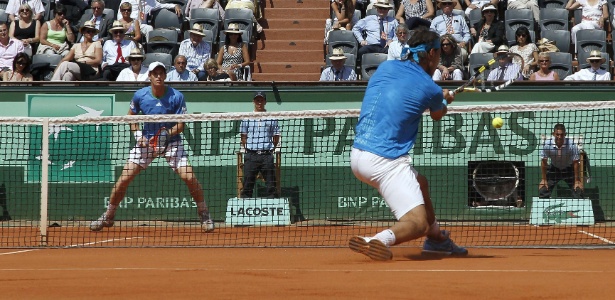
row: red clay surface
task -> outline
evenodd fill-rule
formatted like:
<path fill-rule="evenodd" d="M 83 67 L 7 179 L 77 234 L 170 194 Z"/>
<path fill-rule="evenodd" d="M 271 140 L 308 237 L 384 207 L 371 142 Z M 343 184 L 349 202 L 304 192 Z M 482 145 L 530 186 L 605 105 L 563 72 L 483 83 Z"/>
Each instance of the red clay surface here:
<path fill-rule="evenodd" d="M 0 249 L 0 298 L 6 299 L 433 299 L 611 299 L 615 294 L 615 250 L 493 249 L 470 249 L 470 256 L 464 258 L 420 257 L 418 248 L 393 248 L 395 258 L 389 262 L 376 262 L 344 248 L 278 248 L 274 249 L 252 248 L 143 248 L 81 249 Z"/>

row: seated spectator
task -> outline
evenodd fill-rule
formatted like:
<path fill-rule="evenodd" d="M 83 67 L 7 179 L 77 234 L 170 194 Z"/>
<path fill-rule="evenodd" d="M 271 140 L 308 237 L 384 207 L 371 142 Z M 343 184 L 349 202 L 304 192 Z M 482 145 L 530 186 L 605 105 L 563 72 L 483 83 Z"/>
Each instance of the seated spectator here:
<path fill-rule="evenodd" d="M 491 4 L 497 8 L 499 0 L 465 0 L 465 3 L 467 7 L 465 11 L 466 16 L 468 17 L 470 16 L 470 12 L 475 9 L 482 9 L 483 6 L 487 4 Z"/>
<path fill-rule="evenodd" d="M 576 25 L 571 28 L 571 39 L 575 47 L 575 53 L 578 53 L 576 34 L 579 30 L 586 29 L 604 29 L 604 23 L 608 18 L 608 11 L 607 2 L 604 0 L 595 0 L 591 3 L 587 0 L 569 0 L 566 6 L 566 10 L 574 11 L 580 8 L 582 9 L 582 20 Z"/>
<path fill-rule="evenodd" d="M 84 14 L 80 19 L 79 23 L 79 27 L 83 27 L 86 22 L 90 21 L 94 23 L 96 27 L 99 31 L 98 34 L 93 37 L 93 41 L 101 40 L 101 45 L 106 40 L 110 38 L 109 31 L 115 19 L 113 15 L 104 14 L 105 4 L 103 0 L 92 0 L 91 5 L 91 11 Z M 81 34 L 76 41 L 82 42 L 84 38 Z"/>
<path fill-rule="evenodd" d="M 261 25 L 258 22 L 262 17 L 259 7 L 257 6 L 261 0 L 251 1 L 253 0 L 231 0 L 227 2 L 225 10 L 239 8 L 243 8 L 250 9 L 253 13 L 253 23 L 255 24 L 257 33 L 261 33 L 263 29 Z"/>
<path fill-rule="evenodd" d="M 607 71 L 600 68 L 600 67 L 606 60 L 601 54 L 600 50 L 592 50 L 589 57 L 585 60 L 591 65 L 589 67 L 579 70 L 579 71 L 564 78 L 564 80 L 573 81 L 611 81 L 611 74 Z"/>
<path fill-rule="evenodd" d="M 228 73 L 235 73 L 236 78 L 239 80 L 243 80 L 243 68 L 251 63 L 248 51 L 247 42 L 243 42 L 240 30 L 238 24 L 232 23 L 228 25 L 228 29 L 224 31 L 226 35 L 224 46 L 219 51 L 217 58 L 217 62 L 221 67 L 222 70 Z"/>
<path fill-rule="evenodd" d="M 454 40 L 454 38 L 450 34 L 446 34 L 440 37 L 441 45 L 440 62 L 432 77 L 434 81 L 443 80 L 463 80 L 463 71 L 462 73 L 463 65 L 461 52 Z"/>
<path fill-rule="evenodd" d="M 101 66 L 102 68 L 102 80 L 109 81 L 115 81 L 120 72 L 124 69 L 130 66 L 126 60 L 126 56 L 130 54 L 132 49 L 137 48 L 133 41 L 124 39 L 126 30 L 120 21 L 115 21 L 110 31 L 112 35 L 113 39 L 106 41 L 103 46 L 103 62 Z"/>
<path fill-rule="evenodd" d="M 141 28 L 139 20 L 131 17 L 132 5 L 128 2 L 122 2 L 119 8 L 121 16 L 122 17 L 118 19 L 126 29 L 126 39 L 130 39 L 136 43 L 140 43 L 142 38 L 141 33 Z"/>
<path fill-rule="evenodd" d="M 342 48 L 334 48 L 332 54 L 329 58 L 332 65 L 328 67 L 323 70 L 320 77 L 320 81 L 348 81 L 357 80 L 357 76 L 353 68 L 345 66 L 346 57 Z"/>
<path fill-rule="evenodd" d="M 174 62 L 174 67 L 171 71 L 167 73 L 166 81 L 197 81 L 199 80 L 195 74 L 186 69 L 187 62 L 187 58 L 182 55 L 176 55 Z M 205 81 L 205 78 L 202 80 Z"/>
<path fill-rule="evenodd" d="M 534 19 L 535 22 L 539 22 L 540 18 L 540 12 L 539 14 L 540 9 L 537 0 L 507 0 L 507 9 L 530 9 L 532 12 Z"/>
<path fill-rule="evenodd" d="M 400 24 L 406 24 L 409 30 L 412 30 L 417 27 L 420 26 L 430 27 L 432 18 L 435 16 L 435 11 L 432 0 L 402 0 L 397 11 L 396 18 Z"/>
<path fill-rule="evenodd" d="M 332 29 L 336 29 L 343 28 L 347 30 L 351 30 L 353 26 L 358 20 L 354 20 L 355 6 L 355 2 L 352 0 L 331 0 L 331 8 L 335 15 L 334 19 L 332 21 Z"/>
<path fill-rule="evenodd" d="M 505 33 L 505 27 L 503 22 L 498 20 L 497 15 L 497 10 L 495 6 L 489 4 L 482 7 L 482 17 L 481 21 L 475 24 L 473 28 L 469 28 L 475 43 L 472 49 L 471 53 L 487 53 L 495 51 L 500 45 L 507 43 Z"/>
<path fill-rule="evenodd" d="M 20 18 L 12 22 L 11 23 L 9 29 L 9 37 L 17 39 L 23 42 L 24 48 L 24 52 L 30 56 L 34 53 L 33 50 L 33 46 L 37 46 L 40 40 L 39 36 L 40 34 L 40 29 L 41 23 L 37 20 L 32 18 L 32 10 L 28 4 L 24 4 L 19 7 Z"/>
<path fill-rule="evenodd" d="M 54 72 L 51 81 L 87 81 L 95 79 L 98 77 L 103 55 L 101 43 L 93 41 L 93 37 L 98 33 L 93 21 L 86 21 L 83 27 L 80 28 L 80 34 L 84 36 L 84 41 L 80 43 L 74 44 L 70 51 L 62 60 Z"/>
<path fill-rule="evenodd" d="M 403 47 L 406 45 L 409 38 L 409 33 L 410 33 L 406 24 L 399 24 L 396 29 L 396 33 L 397 39 L 390 43 L 388 52 L 387 56 L 387 60 L 400 60 L 400 55 Z"/>
<path fill-rule="evenodd" d="M 529 80 L 534 81 L 559 81 L 560 79 L 558 73 L 550 69 L 551 65 L 550 54 L 547 52 L 540 52 L 538 55 L 539 70 L 531 74 Z"/>
<path fill-rule="evenodd" d="M 206 73 L 203 68 L 205 61 L 211 57 L 211 48 L 210 44 L 203 41 L 205 34 L 203 26 L 201 24 L 195 23 L 192 29 L 188 30 L 190 33 L 189 38 L 180 43 L 178 54 L 184 56 L 187 60 L 187 70 L 195 74 L 200 81 L 205 81 Z"/>
<path fill-rule="evenodd" d="M 501 45 L 497 51 L 494 55 L 498 61 L 498 68 L 491 71 L 488 76 L 487 81 L 493 81 L 497 80 L 502 81 L 506 81 L 514 79 L 518 80 L 522 80 L 524 78 L 521 74 L 519 65 L 512 63 L 512 59 L 509 55 L 509 47 L 505 45 Z"/>
<path fill-rule="evenodd" d="M 9 37 L 7 23 L 0 23 L 0 75 L 3 75 L 5 72 L 13 70 L 13 65 L 15 58 L 17 54 L 23 52 L 24 48 L 23 43 L 19 40 Z"/>
<path fill-rule="evenodd" d="M 122 70 L 117 77 L 116 81 L 149 81 L 149 75 L 148 68 L 143 66 L 144 56 L 140 48 L 132 48 L 127 58 L 130 64 L 130 66 Z"/>
<path fill-rule="evenodd" d="M 452 35 L 461 51 L 463 61 L 467 61 L 467 57 L 468 53 L 466 47 L 471 38 L 470 32 L 464 17 L 463 15 L 453 14 L 453 8 L 456 2 L 455 0 L 440 0 L 439 6 L 442 10 L 442 14 L 433 19 L 430 29 L 436 32 L 441 36 L 448 33 Z"/>
<path fill-rule="evenodd" d="M 31 19 L 42 21 L 45 10 L 45 8 L 41 0 L 9 0 L 5 9 L 5 12 L 8 16 L 8 21 L 12 23 L 16 20 L 21 19 L 21 15 L 22 16 L 20 11 L 23 5 L 29 5 L 31 12 L 33 9 L 33 14 L 30 15 Z"/>
<path fill-rule="evenodd" d="M 393 40 L 398 24 L 396 19 L 388 16 L 388 11 L 393 7 L 389 2 L 389 0 L 377 0 L 374 4 L 377 10 L 377 15 L 370 15 L 358 21 L 352 29 L 355 37 L 359 41 L 361 46 L 358 51 L 358 60 L 360 60 L 363 54 L 370 53 L 388 53 L 389 45 Z M 365 31 L 366 36 L 362 35 Z"/>
<path fill-rule="evenodd" d="M 213 8 L 217 10 L 218 10 L 220 19 L 223 20 L 225 15 L 224 14 L 224 9 L 220 4 L 218 0 L 188 0 L 186 5 L 185 8 L 185 15 L 189 20 L 192 18 L 191 14 L 193 9 L 200 8 Z"/>
<path fill-rule="evenodd" d="M 129 2 L 132 7 L 132 11 L 130 15 L 131 18 L 139 21 L 141 34 L 146 37 L 146 41 L 148 38 L 148 33 L 154 28 L 150 25 L 148 25 L 148 21 L 150 17 L 150 14 L 157 10 L 163 9 L 167 9 L 174 10 L 177 16 L 181 16 L 182 12 L 180 4 L 166 3 L 162 3 L 156 0 L 125 0 L 121 2 Z M 118 19 L 122 18 L 122 14 L 118 13 L 117 18 Z"/>
<path fill-rule="evenodd" d="M 29 71 L 31 63 L 30 57 L 26 53 L 21 52 L 16 55 L 13 61 L 13 66 L 12 70 L 3 73 L 3 77 L 2 80 L 6 82 L 9 81 L 33 81 L 33 77 Z"/>
<path fill-rule="evenodd" d="M 518 54 L 523 58 L 524 64 L 524 68 L 522 71 L 525 78 L 528 78 L 537 66 L 538 54 L 538 48 L 533 42 L 529 30 L 525 26 L 521 26 L 515 31 L 516 43 L 510 48 L 510 52 Z M 522 63 L 519 61 L 514 61 L 515 63 L 520 65 Z"/>
<path fill-rule="evenodd" d="M 237 80 L 234 73 L 227 73 L 219 69 L 219 66 L 215 59 L 210 58 L 205 62 L 204 67 L 207 72 L 207 76 L 205 81 L 235 81 Z"/>
<path fill-rule="evenodd" d="M 70 25 L 68 20 L 65 19 L 66 10 L 63 5 L 59 4 L 55 6 L 55 14 L 53 19 L 42 24 L 40 32 L 40 44 L 36 53 L 41 54 L 49 53 L 58 54 L 63 57 L 67 55 L 70 50 L 69 43 L 73 43 L 75 40 L 75 36 Z"/>

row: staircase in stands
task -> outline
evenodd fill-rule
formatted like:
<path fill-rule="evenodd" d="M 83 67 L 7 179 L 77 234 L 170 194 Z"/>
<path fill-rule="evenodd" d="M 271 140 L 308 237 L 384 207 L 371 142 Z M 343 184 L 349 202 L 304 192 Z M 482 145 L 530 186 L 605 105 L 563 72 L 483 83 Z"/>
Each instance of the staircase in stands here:
<path fill-rule="evenodd" d="M 318 81 L 320 76 L 320 67 L 324 64 L 323 57 L 323 42 L 325 21 L 329 14 L 329 0 L 263 0 L 262 4 L 264 8 L 264 17 L 260 22 L 264 29 L 261 40 L 256 41 L 256 55 L 253 66 L 253 81 Z"/>

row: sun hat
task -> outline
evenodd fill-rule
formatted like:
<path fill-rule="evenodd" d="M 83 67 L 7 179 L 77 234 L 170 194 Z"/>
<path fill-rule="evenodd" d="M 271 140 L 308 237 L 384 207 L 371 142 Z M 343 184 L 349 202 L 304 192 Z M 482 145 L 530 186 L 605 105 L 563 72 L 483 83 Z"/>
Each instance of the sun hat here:
<path fill-rule="evenodd" d="M 342 48 L 334 48 L 330 57 L 328 58 L 331 60 L 340 60 L 348 58 L 344 55 L 344 52 Z"/>
<path fill-rule="evenodd" d="M 90 29 L 95 30 L 95 34 L 98 34 L 99 32 L 99 30 L 95 27 L 95 23 L 90 20 L 85 22 L 84 23 L 84 24 L 79 30 L 80 33 L 83 34 L 85 29 Z"/>
<path fill-rule="evenodd" d="M 223 31 L 226 33 L 236 33 L 240 34 L 241 32 L 239 26 L 239 24 L 235 23 L 230 23 L 227 28 L 227 29 Z"/>
<path fill-rule="evenodd" d="M 192 28 L 191 30 L 187 30 L 191 33 L 192 33 L 205 37 L 206 35 L 204 31 L 204 29 L 203 25 L 196 23 L 195 23 Z"/>

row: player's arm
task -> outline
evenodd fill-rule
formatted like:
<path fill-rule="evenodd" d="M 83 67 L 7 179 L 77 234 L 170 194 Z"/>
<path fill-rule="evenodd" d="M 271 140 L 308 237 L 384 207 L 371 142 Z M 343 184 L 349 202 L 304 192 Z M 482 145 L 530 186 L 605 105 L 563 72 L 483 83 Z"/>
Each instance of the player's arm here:
<path fill-rule="evenodd" d="M 547 172 L 548 158 L 545 157 L 541 159 L 541 181 L 539 185 L 539 189 L 543 187 L 543 186 L 548 188 L 547 181 Z"/>
<path fill-rule="evenodd" d="M 185 123 L 183 122 L 178 122 L 176 125 L 167 130 L 170 137 L 173 136 L 181 134 L 184 130 L 185 126 Z"/>
<path fill-rule="evenodd" d="M 433 120 L 438 121 L 445 115 L 447 114 L 447 105 L 453 102 L 454 100 L 454 95 L 451 95 L 448 89 L 443 89 L 442 91 L 444 100 L 443 98 L 442 103 L 442 108 L 438 110 L 430 109 L 430 115 Z M 446 101 L 446 104 L 444 104 L 444 101 Z"/>
<path fill-rule="evenodd" d="M 276 148 L 279 143 L 280 139 L 280 135 L 278 134 L 276 135 L 274 135 L 273 138 L 273 142 L 274 148 L 272 149 L 276 149 Z"/>
<path fill-rule="evenodd" d="M 143 135 L 142 130 L 139 123 L 130 123 L 130 129 L 136 141 L 137 146 L 141 147 L 145 147 L 147 145 L 146 141 L 147 140 L 143 138 Z M 133 112 L 134 106 L 133 102 L 132 104 L 131 102 L 131 106 L 128 111 L 128 115 L 135 115 L 137 114 L 134 110 Z"/>

